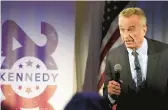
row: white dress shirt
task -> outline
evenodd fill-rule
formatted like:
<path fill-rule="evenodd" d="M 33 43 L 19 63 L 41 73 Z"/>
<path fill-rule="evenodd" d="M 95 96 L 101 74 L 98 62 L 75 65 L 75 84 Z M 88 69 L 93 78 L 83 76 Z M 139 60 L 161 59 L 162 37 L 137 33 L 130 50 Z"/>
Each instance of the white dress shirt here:
<path fill-rule="evenodd" d="M 135 51 L 138 53 L 138 57 L 141 68 L 142 76 L 142 81 L 146 80 L 147 68 L 148 57 L 147 53 L 148 47 L 147 41 L 144 37 L 144 40 L 140 48 L 139 48 Z M 137 85 L 137 77 L 135 68 L 134 59 L 135 58 L 132 54 L 133 51 L 131 49 L 127 48 L 127 50 L 129 54 L 129 59 L 130 67 L 132 76 L 132 80 L 133 78 L 134 80 Z"/>
<path fill-rule="evenodd" d="M 142 76 L 142 81 L 146 80 L 147 70 L 148 57 L 147 53 L 148 49 L 148 46 L 146 38 L 144 38 L 144 40 L 140 48 L 139 48 L 135 51 L 138 53 L 138 57 L 141 68 Z M 131 50 L 133 49 L 127 48 L 129 59 L 130 66 L 132 78 L 135 82 L 137 87 L 137 78 L 134 62 L 134 58 L 135 58 L 132 54 L 133 51 Z M 108 97 L 111 103 L 113 104 L 115 101 L 116 100 L 112 99 L 108 94 Z"/>

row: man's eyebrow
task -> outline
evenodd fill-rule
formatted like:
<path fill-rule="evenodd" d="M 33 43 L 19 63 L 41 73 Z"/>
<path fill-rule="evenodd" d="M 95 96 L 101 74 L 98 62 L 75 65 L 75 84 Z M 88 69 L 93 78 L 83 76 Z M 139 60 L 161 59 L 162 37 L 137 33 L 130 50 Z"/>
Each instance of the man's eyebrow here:
<path fill-rule="evenodd" d="M 124 26 L 120 26 L 119 24 L 119 28 L 122 28 Z"/>
<path fill-rule="evenodd" d="M 129 28 L 135 28 L 135 26 L 129 26 Z"/>
<path fill-rule="evenodd" d="M 127 28 L 135 28 L 135 26 L 130 26 Z M 119 28 L 123 28 L 124 27 L 119 25 Z"/>

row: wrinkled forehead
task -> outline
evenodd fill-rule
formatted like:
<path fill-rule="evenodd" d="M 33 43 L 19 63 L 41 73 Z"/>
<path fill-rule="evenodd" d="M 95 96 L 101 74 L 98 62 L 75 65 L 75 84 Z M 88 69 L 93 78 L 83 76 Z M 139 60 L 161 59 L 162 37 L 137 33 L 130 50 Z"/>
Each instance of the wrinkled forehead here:
<path fill-rule="evenodd" d="M 131 15 L 131 16 L 126 17 L 128 16 L 120 16 L 118 20 L 118 25 L 121 26 L 134 26 L 138 24 L 140 24 L 141 20 L 139 16 L 135 15 Z"/>

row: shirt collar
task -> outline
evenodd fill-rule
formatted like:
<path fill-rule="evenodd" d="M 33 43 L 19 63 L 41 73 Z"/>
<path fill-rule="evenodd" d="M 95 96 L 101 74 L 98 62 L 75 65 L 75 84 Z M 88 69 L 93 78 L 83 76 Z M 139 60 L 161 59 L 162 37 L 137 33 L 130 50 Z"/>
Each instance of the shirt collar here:
<path fill-rule="evenodd" d="M 140 48 L 139 48 L 135 51 L 139 54 L 143 54 L 147 55 L 148 46 L 146 38 L 144 38 L 143 42 Z M 132 54 L 132 49 L 128 48 L 127 49 L 128 53 L 131 54 Z"/>

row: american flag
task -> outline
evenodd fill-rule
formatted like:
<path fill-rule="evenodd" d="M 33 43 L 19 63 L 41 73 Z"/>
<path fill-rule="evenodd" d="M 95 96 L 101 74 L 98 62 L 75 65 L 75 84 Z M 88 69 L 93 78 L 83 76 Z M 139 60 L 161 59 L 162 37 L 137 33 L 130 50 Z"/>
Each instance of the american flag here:
<path fill-rule="evenodd" d="M 108 52 L 114 45 L 119 38 L 120 36 L 118 25 L 118 16 L 121 11 L 125 8 L 128 7 L 133 6 L 133 4 L 127 1 L 105 1 L 104 13 L 103 18 L 104 18 L 102 26 L 102 43 L 101 48 L 100 65 L 100 72 L 98 84 L 97 88 L 98 92 L 102 87 L 103 86 L 105 73 L 104 74 L 105 64 L 105 58 Z"/>

